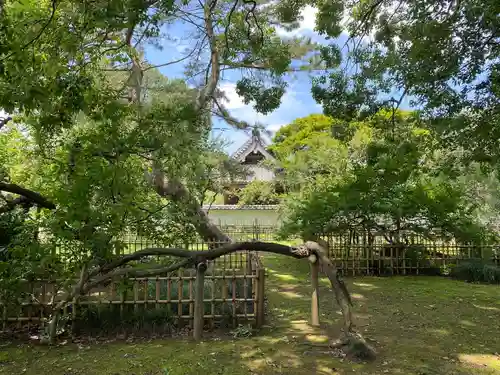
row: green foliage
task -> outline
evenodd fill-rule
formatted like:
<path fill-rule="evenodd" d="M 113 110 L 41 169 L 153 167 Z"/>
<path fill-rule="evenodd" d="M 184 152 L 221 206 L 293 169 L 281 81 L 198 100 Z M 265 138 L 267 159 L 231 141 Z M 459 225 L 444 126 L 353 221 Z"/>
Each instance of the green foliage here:
<path fill-rule="evenodd" d="M 313 114 L 306 117 L 294 120 L 291 124 L 281 127 L 276 133 L 273 138 L 273 142 L 269 149 L 282 158 L 282 159 L 296 151 L 310 146 L 308 143 L 311 139 L 323 134 L 327 136 L 331 136 L 334 125 L 338 122 L 327 116 L 319 114 Z"/>
<path fill-rule="evenodd" d="M 35 280 L 39 279 L 50 280 L 67 277 L 70 267 L 60 261 L 53 246 L 45 244 L 39 239 L 40 235 L 37 223 L 26 213 L 16 209 L 8 213 L 0 214 L 0 301 L 5 304 L 8 311 L 16 311 L 22 301 L 30 296 L 26 293 L 31 293 L 24 280 Z"/>
<path fill-rule="evenodd" d="M 118 105 L 108 107 L 93 118 L 80 114 L 75 120 L 75 124 L 50 140 L 44 138 L 36 140 L 28 136 L 22 137 L 17 124 L 12 125 L 8 131 L 0 133 L 0 141 L 5 144 L 0 153 L 5 179 L 42 193 L 59 207 L 53 211 L 40 211 L 35 220 L 34 212 L 28 215 L 34 228 L 43 228 L 42 246 L 53 249 L 55 245 L 62 250 L 55 255 L 63 258 L 69 272 L 77 272 L 82 264 L 92 259 L 100 261 L 108 260 L 120 252 L 124 245 L 120 240 L 123 233 L 129 231 L 138 232 L 160 244 L 169 245 L 181 245 L 194 236 L 190 215 L 181 207 L 160 197 L 144 177 L 144 170 L 147 166 L 147 154 L 153 149 L 159 149 L 160 161 L 168 172 L 192 180 L 201 172 L 195 168 L 208 148 L 206 142 L 208 131 L 207 122 L 189 110 L 190 104 L 183 105 L 192 95 L 192 91 L 178 81 L 168 81 L 151 69 L 146 75 L 151 86 L 145 86 L 146 103 L 149 110 L 140 118 L 136 118 L 129 108 Z M 38 127 L 40 119 L 27 115 L 28 130 Z M 182 156 L 185 150 L 197 151 L 190 160 Z M 170 162 L 182 157 L 185 163 Z M 193 183 L 189 187 L 194 189 L 198 187 Z"/>
<path fill-rule="evenodd" d="M 63 287 L 83 269 L 98 267 L 114 259 L 127 245 L 121 240 L 124 233 L 135 232 L 161 246 L 181 246 L 193 239 L 200 227 L 200 203 L 208 190 L 220 192 L 223 180 L 232 178 L 236 173 L 228 159 L 209 141 L 212 111 L 226 112 L 215 100 L 224 95 L 217 88 L 222 70 L 247 69 L 237 86 L 238 94 L 261 113 L 268 113 L 278 107 L 287 86 L 283 78 L 293 59 L 305 57 L 312 43 L 306 40 L 283 41 L 276 33 L 277 18 L 267 10 L 250 13 L 247 4 L 222 2 L 148 1 L 129 0 L 123 1 L 23 1 L 7 0 L 0 3 L 0 108 L 15 116 L 14 122 L 0 132 L 0 181 L 16 184 L 39 194 L 51 202 L 50 209 L 24 207 L 24 216 L 16 223 L 5 217 L 0 219 L 9 232 L 4 234 L 3 242 L 9 253 L 9 261 L 1 264 L 0 274 L 10 282 L 29 276 L 54 275 L 65 280 Z M 187 62 L 186 79 L 169 80 L 143 58 L 144 47 L 164 41 L 159 29 L 168 23 L 184 22 L 187 18 L 193 20 L 197 43 L 183 62 Z M 8 212 L 16 197 L 1 190 L 2 208 Z M 202 87 L 192 88 L 185 82 L 203 82 Z"/>
<path fill-rule="evenodd" d="M 223 204 L 223 193 L 228 183 L 235 180 L 241 179 L 246 177 L 247 173 L 244 167 L 238 162 L 229 156 L 223 149 L 223 143 L 215 141 L 213 144 L 209 144 L 208 149 L 203 158 L 195 165 L 194 177 L 188 182 L 191 189 L 196 196 L 199 202 L 208 204 L 212 203 L 219 204 Z"/>
<path fill-rule="evenodd" d="M 252 102 L 258 103 L 254 106 L 259 113 L 267 114 L 277 108 L 278 108 L 281 103 L 281 98 L 285 91 L 285 85 L 283 82 L 281 85 L 268 88 L 264 88 L 259 84 L 251 81 L 250 79 L 244 78 L 237 83 L 236 88 L 236 93 L 242 97 L 245 104 Z"/>
<path fill-rule="evenodd" d="M 499 138 L 499 73 L 500 66 L 497 31 L 500 27 L 497 2 L 493 0 L 486 1 L 470 0 L 448 3 L 429 0 L 392 1 L 334 1 L 319 4 L 316 25 L 317 30 L 327 37 L 337 38 L 343 28 L 350 36 L 343 46 L 342 59 L 335 51 L 338 43 L 332 42 L 320 55 L 330 68 L 327 73 L 314 78 L 312 90 L 313 97 L 323 106 L 325 114 L 348 120 L 365 117 L 382 108 L 398 107 L 407 98 L 411 106 L 421 108 L 423 117 L 433 119 L 433 127 L 439 131 L 445 143 L 465 147 L 467 160 L 487 161 L 496 166 L 499 160 L 498 146 L 494 140 Z"/>
<path fill-rule="evenodd" d="M 469 282 L 477 282 L 495 284 L 500 284 L 500 266 L 488 261 L 479 259 L 477 260 L 471 260 L 459 263 L 452 268 L 450 274 L 451 277 Z"/>
<path fill-rule="evenodd" d="M 163 244 L 180 244 L 191 236 L 197 219 L 195 205 L 202 201 L 207 190 L 221 192 L 220 181 L 235 176 L 230 161 L 209 142 L 211 104 L 198 108 L 199 91 L 188 88 L 184 80 L 169 80 L 142 58 L 142 45 L 157 42 L 162 24 L 183 20 L 188 4 L 169 1 L 154 2 L 154 12 L 151 4 L 140 1 L 97 1 L 87 5 L 74 0 L 56 4 L 47 0 L 26 2 L 6 1 L 2 6 L 2 26 L 0 34 L 0 108 L 18 115 L 10 130 L 0 134 L 0 177 L 41 193 L 58 206 L 57 211 L 40 213 L 39 225 L 73 253 L 65 258 L 75 264 L 88 261 L 92 256 L 104 261 L 119 251 L 123 244 L 117 239 L 125 231 L 139 231 Z M 293 43 L 282 41 L 278 36 L 267 10 L 251 16 L 242 4 L 230 10 L 227 3 L 218 3 L 208 10 L 211 21 L 200 20 L 199 28 L 215 28 L 214 43 L 209 45 L 223 67 L 256 69 L 260 74 L 244 76 L 238 85 L 238 91 L 246 102 L 252 102 L 259 111 L 267 113 L 278 106 L 286 85 L 281 77 L 287 71 L 292 59 L 300 56 Z M 144 175 L 150 175 L 153 166 L 172 180 L 179 181 L 195 199 L 178 199 L 174 202 L 164 199 Z M 199 72 L 198 65 L 202 60 L 195 55 L 188 62 L 188 73 Z M 199 57 L 205 54 L 206 43 L 196 46 Z M 131 65 L 143 68 L 140 77 L 129 69 Z M 133 47 L 125 37 L 131 33 L 133 37 Z M 201 70 L 212 67 L 210 61 Z M 21 33 L 18 24 L 26 25 Z"/>
<path fill-rule="evenodd" d="M 280 203 L 280 195 L 276 191 L 276 187 L 275 183 L 271 182 L 255 180 L 246 185 L 238 194 L 239 198 L 238 204 L 243 205 L 274 205 Z"/>
<path fill-rule="evenodd" d="M 231 331 L 231 333 L 233 336 L 233 338 L 247 338 L 252 336 L 253 332 L 251 325 L 247 325 L 245 326 L 240 324 L 238 327 Z"/>
<path fill-rule="evenodd" d="M 312 116 L 298 120 L 282 129 L 276 136 L 273 148 L 284 171 L 285 184 L 294 191 L 286 202 L 287 219 L 283 228 L 284 234 L 309 235 L 315 233 L 343 232 L 347 230 L 354 230 L 382 232 L 389 242 L 401 242 L 400 234 L 405 231 L 429 235 L 452 236 L 462 241 L 478 243 L 489 239 L 493 229 L 481 217 L 480 212 L 485 210 L 491 213 L 492 207 L 487 207 L 481 198 L 470 193 L 472 186 L 467 178 L 474 171 L 465 167 L 459 168 L 451 175 L 448 164 L 449 151 L 439 147 L 432 132 L 413 113 L 381 111 L 363 121 L 353 121 L 346 123 L 326 117 Z M 487 190 L 495 195 L 494 190 Z"/>

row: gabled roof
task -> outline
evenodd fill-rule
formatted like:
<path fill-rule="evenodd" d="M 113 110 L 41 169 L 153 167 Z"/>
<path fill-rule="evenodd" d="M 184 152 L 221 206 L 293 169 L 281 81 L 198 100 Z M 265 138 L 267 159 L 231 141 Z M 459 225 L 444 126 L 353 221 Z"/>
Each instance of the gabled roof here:
<path fill-rule="evenodd" d="M 253 152 L 256 151 L 260 152 L 266 159 L 274 160 L 274 157 L 267 151 L 264 143 L 258 134 L 254 133 L 251 138 L 247 141 L 231 155 L 232 158 L 239 161 L 239 162 L 243 162 L 248 155 Z"/>

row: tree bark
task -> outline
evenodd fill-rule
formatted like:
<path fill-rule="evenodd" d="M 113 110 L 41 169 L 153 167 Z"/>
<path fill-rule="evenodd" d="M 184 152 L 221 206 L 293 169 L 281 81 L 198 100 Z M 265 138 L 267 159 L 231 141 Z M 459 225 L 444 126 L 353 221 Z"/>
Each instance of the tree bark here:
<path fill-rule="evenodd" d="M 169 181 L 165 181 L 165 175 L 159 166 L 153 166 L 153 184 L 157 193 L 161 196 L 168 198 L 176 202 L 182 202 L 191 213 L 193 219 L 194 219 L 193 223 L 199 235 L 208 243 L 211 249 L 220 245 L 231 241 L 230 237 L 224 234 L 215 224 L 211 223 L 207 215 L 197 200 L 193 197 L 185 186 L 180 182 L 174 179 L 170 179 Z"/>

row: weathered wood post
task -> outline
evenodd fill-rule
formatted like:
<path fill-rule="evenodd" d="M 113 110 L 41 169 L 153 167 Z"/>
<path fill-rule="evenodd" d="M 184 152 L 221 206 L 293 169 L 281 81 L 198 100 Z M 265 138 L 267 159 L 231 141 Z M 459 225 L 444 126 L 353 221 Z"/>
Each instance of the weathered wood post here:
<path fill-rule="evenodd" d="M 316 255 L 312 254 L 309 258 L 311 271 L 312 297 L 311 295 L 311 325 L 317 327 L 320 325 L 319 314 L 319 262 Z"/>
<path fill-rule="evenodd" d="M 197 263 L 195 286 L 194 316 L 193 330 L 193 334 L 194 340 L 199 341 L 202 337 L 204 322 L 204 287 L 205 273 L 207 269 L 206 263 Z"/>
<path fill-rule="evenodd" d="M 256 323 L 258 329 L 264 324 L 265 316 L 265 269 L 260 267 L 257 271 L 257 300 Z"/>

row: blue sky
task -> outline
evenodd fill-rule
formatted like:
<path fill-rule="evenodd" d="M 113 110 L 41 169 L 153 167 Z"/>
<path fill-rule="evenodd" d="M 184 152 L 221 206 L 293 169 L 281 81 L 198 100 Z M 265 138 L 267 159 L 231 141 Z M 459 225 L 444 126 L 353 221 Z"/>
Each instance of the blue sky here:
<path fill-rule="evenodd" d="M 229 101 L 225 103 L 229 111 L 234 117 L 252 123 L 259 122 L 267 126 L 269 130 L 276 131 L 280 126 L 285 125 L 297 118 L 306 116 L 312 113 L 322 113 L 322 108 L 312 98 L 310 91 L 311 87 L 311 80 L 308 73 L 304 72 L 298 73 L 293 76 L 289 83 L 288 89 L 282 100 L 281 106 L 273 112 L 265 116 L 254 111 L 251 105 L 245 105 L 235 92 L 235 83 L 241 76 L 239 72 L 233 71 L 229 74 L 224 74 L 219 86 L 224 90 Z M 150 46 L 146 47 L 145 54 L 150 63 L 157 65 L 173 60 L 182 56 L 183 49 L 193 44 L 188 35 L 194 29 L 190 26 L 178 22 L 161 30 L 170 37 L 162 40 L 163 50 Z M 228 141 L 227 151 L 232 152 L 248 139 L 248 135 L 242 131 L 237 131 L 228 126 L 222 121 L 214 118 L 214 135 L 220 135 Z M 308 7 L 303 12 L 304 19 L 301 23 L 300 28 L 292 32 L 278 31 L 284 36 L 290 36 L 294 35 L 311 36 L 315 42 L 325 42 L 322 38 L 313 31 L 315 19 L 315 9 Z M 183 67 L 181 63 L 160 68 L 161 72 L 169 78 L 183 78 Z"/>
<path fill-rule="evenodd" d="M 225 72 L 222 77 L 219 87 L 226 93 L 228 100 L 226 107 L 234 117 L 252 123 L 258 122 L 267 126 L 268 130 L 275 131 L 297 118 L 306 116 L 313 113 L 321 113 L 323 108 L 313 100 L 311 93 L 311 76 L 306 72 L 297 73 L 290 77 L 287 91 L 282 100 L 280 107 L 270 114 L 266 115 L 259 114 L 249 105 L 245 105 L 235 92 L 235 83 L 242 76 L 237 70 L 229 73 Z M 195 42 L 190 35 L 195 27 L 177 22 L 162 29 L 162 32 L 169 37 L 161 39 L 162 50 L 149 46 L 145 49 L 146 60 L 155 65 L 159 65 L 182 57 L 185 49 L 193 46 Z M 299 28 L 289 32 L 278 29 L 278 33 L 284 37 L 297 36 L 304 36 L 311 37 L 313 42 L 322 43 L 328 42 L 314 31 L 316 10 L 308 5 L 302 12 L 303 19 Z M 221 120 L 214 118 L 213 136 L 222 136 L 227 142 L 227 152 L 232 153 L 249 138 L 245 132 L 235 130 L 227 125 Z M 184 78 L 183 65 L 180 63 L 159 68 L 161 72 L 169 78 Z M 340 45 L 344 44 L 347 36 L 343 33 L 335 42 Z M 407 107 L 407 103 L 403 103 L 402 107 Z"/>

